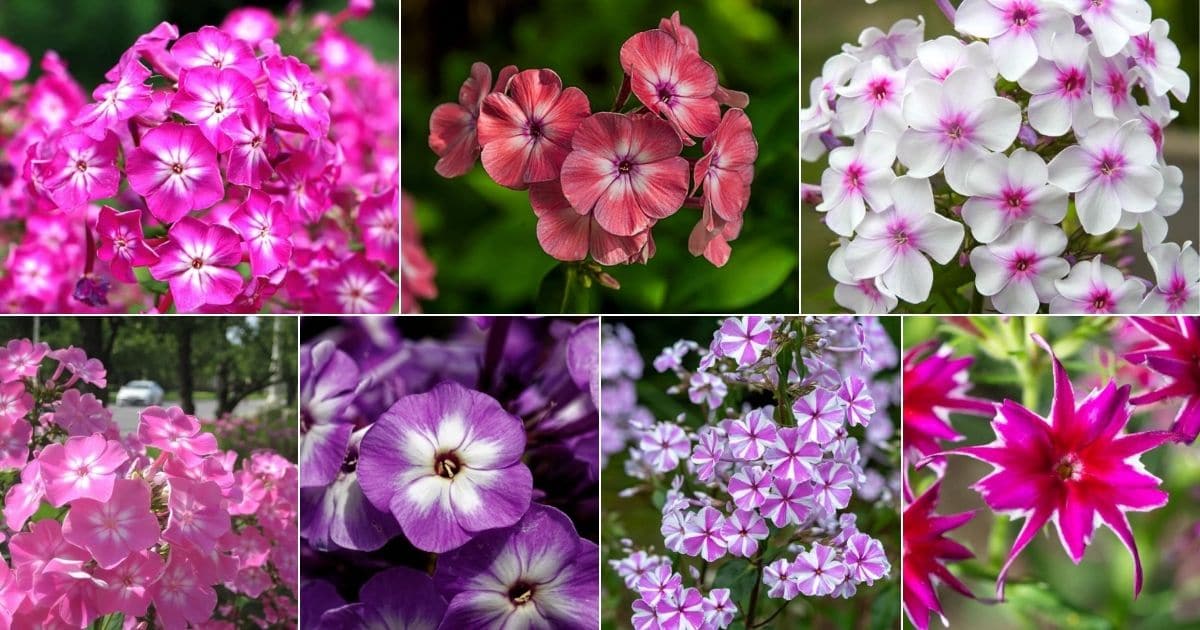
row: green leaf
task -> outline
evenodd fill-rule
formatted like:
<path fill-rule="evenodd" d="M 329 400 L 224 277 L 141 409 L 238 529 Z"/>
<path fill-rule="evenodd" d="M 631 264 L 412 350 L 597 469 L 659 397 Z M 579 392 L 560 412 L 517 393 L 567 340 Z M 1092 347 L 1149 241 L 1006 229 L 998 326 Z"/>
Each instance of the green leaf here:
<path fill-rule="evenodd" d="M 95 621 L 91 626 L 94 630 L 122 630 L 125 618 L 123 613 L 115 613 L 101 618 Z"/>
<path fill-rule="evenodd" d="M 869 630 L 889 630 L 897 627 L 899 612 L 897 605 L 899 596 L 895 582 L 891 582 L 879 593 L 875 597 L 870 606 L 870 621 Z"/>
<path fill-rule="evenodd" d="M 717 268 L 706 264 L 675 280 L 675 284 L 668 288 L 667 306 L 670 311 L 714 312 L 744 307 L 768 296 L 777 291 L 798 263 L 795 251 L 760 240 L 743 243 L 739 241 L 734 244 L 734 251 L 725 267 Z"/>
<path fill-rule="evenodd" d="M 1080 630 L 1107 630 L 1114 627 L 1109 621 L 1093 613 L 1075 608 L 1063 601 L 1051 588 L 1044 584 L 1010 584 L 1006 590 L 1007 603 L 1020 614 L 1036 624 L 1042 623 Z"/>

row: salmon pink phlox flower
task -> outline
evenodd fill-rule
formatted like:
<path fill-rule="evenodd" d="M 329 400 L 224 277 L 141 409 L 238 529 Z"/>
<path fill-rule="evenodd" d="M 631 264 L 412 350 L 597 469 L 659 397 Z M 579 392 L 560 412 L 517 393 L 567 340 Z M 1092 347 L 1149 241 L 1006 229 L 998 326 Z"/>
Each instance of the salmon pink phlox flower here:
<path fill-rule="evenodd" d="M 695 51 L 678 43 L 676 39 L 666 32 L 656 29 L 635 34 L 622 45 L 620 52 L 621 66 L 630 78 L 630 89 L 650 111 L 665 116 L 683 143 L 694 144 L 690 136 L 707 137 L 717 128 L 721 118 L 719 105 L 714 97 L 718 85 L 716 70 Z"/>
<path fill-rule="evenodd" d="M 537 218 L 537 238 L 544 251 L 556 259 L 568 261 L 583 260 L 589 255 L 602 265 L 614 265 L 632 262 L 646 246 L 650 237 L 649 231 L 630 236 L 617 236 L 605 230 L 591 213 L 581 214 L 574 209 L 564 195 L 559 180 L 540 182 L 530 186 L 530 201 Z"/>
<path fill-rule="evenodd" d="M 116 471 L 130 459 L 128 453 L 120 443 L 106 439 L 99 434 L 86 437 L 71 437 L 64 444 L 54 443 L 46 446 L 39 455 L 38 459 L 47 497 L 54 506 L 60 507 L 76 499 L 90 499 L 103 502 L 110 499 L 116 477 Z"/>
<path fill-rule="evenodd" d="M 696 162 L 694 175 L 695 187 L 703 187 L 705 203 L 721 219 L 732 221 L 739 219 L 745 210 L 750 196 L 750 184 L 753 179 L 753 165 L 758 153 L 758 146 L 750 120 L 742 109 L 729 109 L 724 115 L 714 133 L 704 140 L 705 155 Z"/>
<path fill-rule="evenodd" d="M 477 124 L 482 102 L 492 89 L 490 67 L 481 61 L 472 65 L 470 75 L 460 88 L 458 102 L 438 105 L 431 114 L 428 145 L 439 158 L 435 168 L 439 175 L 449 178 L 463 175 L 473 167 L 481 149 L 477 134 Z M 516 66 L 507 66 L 500 70 L 496 83 L 496 91 L 504 91 L 509 81 L 517 71 Z"/>
<path fill-rule="evenodd" d="M 1016 558 L 1047 522 L 1054 522 L 1065 551 L 1075 564 L 1080 562 L 1098 524 L 1108 525 L 1130 552 L 1135 565 L 1134 595 L 1141 591 L 1143 575 L 1139 554 L 1126 511 L 1149 511 L 1166 505 L 1169 496 L 1160 488 L 1161 480 L 1145 471 L 1139 456 L 1175 437 L 1171 431 L 1124 433 L 1132 413 L 1128 385 L 1118 387 L 1112 379 L 1103 389 L 1094 389 L 1079 403 L 1065 369 L 1044 339 L 1034 334 L 1034 340 L 1050 354 L 1053 362 L 1054 392 L 1049 419 L 1043 417 L 1013 401 L 1005 401 L 998 409 L 992 424 L 997 440 L 987 445 L 961 448 L 955 451 L 993 465 L 995 470 L 973 486 L 992 510 L 1026 519 L 997 578 L 997 596 L 1003 598 L 1006 576 Z"/>

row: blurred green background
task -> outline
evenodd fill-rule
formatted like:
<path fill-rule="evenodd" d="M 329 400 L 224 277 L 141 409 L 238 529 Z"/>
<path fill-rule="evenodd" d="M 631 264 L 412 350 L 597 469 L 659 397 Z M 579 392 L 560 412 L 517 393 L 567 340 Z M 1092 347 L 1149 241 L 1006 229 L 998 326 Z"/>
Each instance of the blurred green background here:
<path fill-rule="evenodd" d="M 897 20 L 924 15 L 926 39 L 954 33 L 951 25 L 932 0 L 885 0 L 869 6 L 860 0 L 803 0 L 800 79 L 803 90 L 803 106 L 809 106 L 809 83 L 818 76 L 825 61 L 840 51 L 843 43 L 856 43 L 862 29 L 874 26 L 886 32 Z M 1200 180 L 1195 176 L 1200 163 L 1197 127 L 1200 123 L 1200 86 L 1197 79 L 1200 75 L 1200 4 L 1194 0 L 1149 0 L 1154 16 L 1170 23 L 1170 38 L 1179 46 L 1182 59 L 1180 66 L 1193 79 L 1188 103 L 1171 102 L 1180 115 L 1168 128 L 1165 142 L 1167 162 L 1183 169 L 1185 200 L 1181 211 L 1169 219 L 1168 241 L 1196 240 L 1200 232 L 1200 217 L 1195 208 L 1200 196 Z M 801 208 L 801 266 L 809 271 L 803 281 L 802 313 L 844 312 L 833 299 L 833 289 L 836 284 L 826 271 L 828 259 L 837 243 L 837 236 L 822 223 L 822 215 L 809 206 Z M 827 153 L 818 162 L 801 162 L 801 182 L 818 185 L 827 161 Z M 1140 248 L 1140 235 L 1136 235 L 1135 244 L 1129 252 L 1141 259 L 1133 269 L 1139 275 L 1152 279 L 1153 275 Z M 896 312 L 921 312 L 925 307 L 902 302 Z M 962 0 L 951 0 L 956 7 Z"/>
<path fill-rule="evenodd" d="M 164 20 L 175 24 L 183 35 L 206 25 L 219 25 L 231 10 L 244 6 L 256 6 L 270 9 L 278 18 L 285 13 L 289 5 L 296 4 L 307 14 L 321 10 L 333 13 L 346 7 L 346 0 L 309 0 L 297 3 L 286 0 L 264 0 L 248 2 L 233 0 L 199 0 L 187 2 L 176 0 L 121 0 L 117 3 L 101 0 L 2 0 L 0 4 L 0 35 L 24 48 L 31 56 L 31 76 L 39 74 L 38 62 L 46 50 L 55 50 L 65 60 L 72 73 L 87 93 L 103 80 L 103 74 L 115 64 L 121 54 L 140 36 Z M 374 11 L 366 19 L 346 24 L 343 30 L 371 49 L 379 59 L 395 59 L 398 52 L 396 26 L 399 0 L 376 0 Z"/>
<path fill-rule="evenodd" d="M 898 497 L 895 506 L 868 504 L 856 498 L 846 511 L 856 513 L 858 528 L 882 542 L 892 567 L 889 577 L 870 586 L 860 586 L 856 595 L 849 599 L 797 597 L 789 603 L 785 612 L 762 628 L 780 630 L 795 628 L 819 628 L 889 630 L 897 627 L 900 614 L 900 525 Z M 620 540 L 625 537 L 632 539 L 637 547 L 664 549 L 660 530 L 662 490 L 655 492 L 653 502 L 645 490 L 631 497 L 621 497 L 621 491 L 644 483 L 625 474 L 626 453 L 616 453 L 610 457 L 601 474 L 602 538 L 601 550 L 602 628 L 630 628 L 631 607 L 635 597 L 608 563 L 609 558 L 623 558 Z M 631 330 L 645 365 L 642 379 L 636 383 L 638 403 L 651 411 L 656 419 L 667 420 L 688 413 L 685 423 L 694 429 L 699 426 L 698 408 L 688 401 L 686 393 L 669 395 L 666 388 L 680 384 L 673 372 L 659 373 L 650 365 L 662 350 L 680 339 L 692 340 L 706 346 L 721 323 L 717 318 L 697 316 L 693 317 L 604 317 L 605 324 L 624 325 Z M 880 321 L 894 342 L 899 345 L 901 322 L 899 317 L 881 317 Z M 782 605 L 781 600 L 765 599 L 758 604 L 759 620 Z M 876 419 L 883 419 L 884 413 L 898 427 L 898 408 L 879 409 Z M 873 464 L 885 478 L 892 474 L 894 468 L 885 469 Z M 881 379 L 893 379 L 898 369 L 880 374 Z M 691 355 L 687 365 L 695 365 L 695 355 Z M 726 564 L 737 559 L 726 555 Z M 740 607 L 745 607 L 745 601 L 734 601 Z M 740 621 L 730 628 L 742 628 Z"/>
<path fill-rule="evenodd" d="M 657 27 L 659 20 L 679 9 L 683 23 L 696 31 L 702 56 L 716 67 L 722 85 L 749 93 L 747 112 L 759 142 L 759 155 L 744 229 L 725 268 L 719 269 L 687 252 L 687 237 L 700 213 L 685 208 L 653 229 L 658 252 L 648 265 L 619 266 L 607 269 L 623 286 L 619 291 L 597 289 L 592 304 L 604 312 L 714 312 L 733 310 L 752 312 L 793 312 L 797 306 L 797 192 L 796 177 L 798 109 L 796 41 L 798 25 L 796 5 L 792 0 L 682 0 L 671 3 L 648 0 L 542 0 L 413 0 L 404 2 L 402 14 L 402 185 L 414 198 L 425 245 L 438 268 L 439 299 L 422 305 L 427 312 L 526 312 L 534 310 L 540 282 L 558 263 L 542 251 L 536 239 L 536 221 L 525 192 L 508 190 L 492 182 L 480 165 L 461 179 L 446 180 L 433 172 L 437 158 L 428 147 L 429 115 L 437 104 L 454 101 L 473 61 L 486 61 L 494 72 L 511 63 L 522 69 L 548 67 L 559 73 L 565 86 L 578 86 L 588 94 L 594 112 L 611 106 L 622 77 L 618 55 L 621 44 L 632 34 Z"/>
<path fill-rule="evenodd" d="M 1140 457 L 1148 471 L 1164 480 L 1162 487 L 1171 495 L 1168 505 L 1158 510 L 1128 513 L 1141 556 L 1146 579 L 1140 597 L 1133 598 L 1133 563 L 1129 554 L 1108 527 L 1097 528 L 1080 566 L 1075 566 L 1062 548 L 1056 529 L 1048 523 L 1015 563 L 1009 575 L 1005 604 L 985 602 L 994 597 L 995 577 L 1021 525 L 993 514 L 970 486 L 993 470 L 991 466 L 965 457 L 950 457 L 937 513 L 950 514 L 978 510 L 971 522 L 947 535 L 974 551 L 976 559 L 947 565 L 968 584 L 979 600 L 969 600 L 943 586 L 938 590 L 951 628 L 969 627 L 973 630 L 1051 629 L 1159 629 L 1200 627 L 1200 537 L 1185 534 L 1200 522 L 1200 453 L 1197 448 L 1170 443 Z M 1037 380 L 1035 413 L 1048 414 L 1053 386 L 1049 356 L 1040 349 L 1028 356 L 992 345 L 990 355 L 977 336 L 962 334 L 966 318 L 905 317 L 903 335 L 906 349 L 934 337 L 951 343 L 956 356 L 976 356 L 970 375 L 973 396 L 992 400 L 1023 399 L 1011 361 L 1015 359 L 1029 364 Z M 1118 329 L 1121 318 L 1036 317 L 1030 318 L 978 318 L 972 321 L 987 327 L 1012 326 L 1012 338 L 1024 340 L 1026 331 L 1038 331 L 1052 344 L 1066 367 L 1079 400 L 1111 375 L 1099 359 L 1099 350 L 1113 350 L 1113 339 L 1129 341 Z M 966 437 L 961 445 L 987 444 L 996 439 L 988 418 L 953 415 L 953 427 Z M 1126 431 L 1162 430 L 1178 408 L 1178 399 L 1161 406 L 1157 412 L 1135 414 Z M 909 473 L 916 492 L 923 492 L 934 477 L 930 472 Z M 1134 384 L 1134 394 L 1143 390 Z M 1129 380 L 1118 376 L 1119 384 Z"/>

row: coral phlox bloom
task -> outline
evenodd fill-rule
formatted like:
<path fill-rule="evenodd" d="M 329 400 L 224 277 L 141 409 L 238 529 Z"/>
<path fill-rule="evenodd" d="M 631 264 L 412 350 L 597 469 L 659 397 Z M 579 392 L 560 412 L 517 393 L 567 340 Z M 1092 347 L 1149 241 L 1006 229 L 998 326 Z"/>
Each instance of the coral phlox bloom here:
<path fill-rule="evenodd" d="M 63 523 L 62 536 L 68 541 L 89 551 L 103 569 L 111 569 L 125 561 L 131 554 L 151 547 L 159 541 L 160 530 L 158 520 L 150 510 L 150 488 L 144 480 L 117 479 L 113 486 L 111 497 L 106 501 L 91 499 L 78 499 L 72 502 L 71 507 Z"/>
<path fill-rule="evenodd" d="M 675 130 L 683 143 L 690 145 L 695 143 L 689 136 L 707 137 L 716 129 L 720 121 L 720 107 L 714 96 L 718 85 L 716 70 L 701 58 L 696 51 L 678 43 L 674 37 L 665 31 L 655 29 L 633 35 L 621 46 L 620 57 L 622 67 L 630 79 L 630 88 L 648 110 L 664 116 Z"/>
<path fill-rule="evenodd" d="M 1035 335 L 1034 339 L 1053 357 L 1054 389 L 1050 418 L 1045 418 L 1010 400 L 1000 405 L 992 424 L 997 440 L 985 446 L 964 447 L 954 451 L 993 465 L 995 470 L 975 485 L 990 509 L 1026 519 L 997 578 L 997 596 L 1003 598 L 1005 580 L 1012 563 L 1047 522 L 1054 522 L 1065 550 L 1074 563 L 1080 563 L 1098 523 L 1110 527 L 1133 556 L 1135 572 L 1134 594 L 1141 592 L 1142 566 L 1126 511 L 1149 511 L 1166 505 L 1168 494 L 1159 488 L 1161 480 L 1145 471 L 1139 456 L 1171 439 L 1175 435 L 1168 431 L 1124 433 L 1132 414 L 1129 385 L 1118 387 L 1114 381 L 1092 391 L 1078 404 L 1067 372 L 1044 339 Z"/>
<path fill-rule="evenodd" d="M 105 439 L 101 434 L 85 437 L 72 437 L 62 444 L 54 443 L 44 447 L 38 459 L 47 497 L 54 506 L 60 507 L 73 500 L 82 498 L 103 502 L 108 501 L 112 493 L 117 471 L 129 458 L 127 451 L 119 442 Z"/>
<path fill-rule="evenodd" d="M 571 147 L 572 137 L 581 122 L 591 114 L 587 96 L 576 87 L 562 88 L 562 81 L 554 71 L 549 69 L 532 69 L 519 72 L 509 80 L 506 91 L 489 94 L 482 100 L 478 122 L 478 141 L 482 148 L 483 167 L 495 182 L 508 188 L 525 189 L 528 184 L 556 179 Z"/>
<path fill-rule="evenodd" d="M 437 106 L 430 115 L 429 147 L 439 158 L 435 168 L 438 174 L 447 178 L 460 176 L 471 170 L 481 150 L 477 134 L 477 123 L 482 102 L 492 89 L 492 75 L 490 67 L 482 62 L 475 62 L 471 68 L 470 75 L 461 86 L 457 103 L 445 103 Z M 496 84 L 496 91 L 503 91 L 517 70 L 515 66 L 507 66 L 500 71 Z"/>

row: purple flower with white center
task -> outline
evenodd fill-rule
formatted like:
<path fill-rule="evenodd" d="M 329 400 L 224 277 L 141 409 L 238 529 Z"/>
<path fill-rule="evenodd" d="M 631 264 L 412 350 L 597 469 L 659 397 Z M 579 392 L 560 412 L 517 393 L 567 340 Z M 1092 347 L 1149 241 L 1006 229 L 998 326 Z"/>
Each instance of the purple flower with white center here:
<path fill-rule="evenodd" d="M 332 482 L 323 486 L 302 487 L 300 493 L 300 533 L 312 548 L 319 550 L 335 550 L 339 548 L 363 551 L 373 551 L 381 548 L 394 536 L 400 533 L 401 529 L 391 513 L 377 508 L 365 496 L 360 485 L 354 459 L 357 455 L 357 445 L 352 445 L 353 455 L 347 457 L 347 462 Z"/>
<path fill-rule="evenodd" d="M 813 506 L 829 515 L 833 515 L 838 510 L 845 508 L 849 503 L 852 493 L 852 488 L 855 484 L 855 477 L 850 468 L 841 463 L 833 461 L 825 461 L 815 467 L 811 487 L 811 502 Z"/>
<path fill-rule="evenodd" d="M 991 79 L 995 79 L 997 72 L 986 43 L 977 41 L 966 44 L 956 37 L 945 35 L 923 43 L 917 49 L 917 63 L 909 68 L 908 81 L 914 83 L 919 80 L 927 78 L 942 83 L 952 72 L 965 67 L 973 67 L 984 71 Z"/>
<path fill-rule="evenodd" d="M 804 439 L 800 428 L 786 427 L 778 430 L 776 440 L 765 452 L 763 460 L 772 467 L 772 476 L 799 482 L 811 479 L 812 466 L 821 459 L 823 450 L 820 444 Z"/>
<path fill-rule="evenodd" d="M 1009 81 L 1018 81 L 1037 61 L 1040 53 L 1044 55 L 1048 52 L 1051 38 L 1057 33 L 1073 32 L 1073 25 L 1068 15 L 1053 3 L 1039 0 L 964 0 L 954 14 L 955 27 L 959 32 L 989 40 L 988 45 L 1001 75 Z"/>
<path fill-rule="evenodd" d="M 800 593 L 809 596 L 822 596 L 831 594 L 841 582 L 846 579 L 848 572 L 847 567 L 837 558 L 834 548 L 815 542 L 810 551 L 800 553 L 788 568 L 788 579 L 795 582 Z"/>
<path fill-rule="evenodd" d="M 405 396 L 386 410 L 362 438 L 358 466 L 359 482 L 368 499 L 381 510 L 391 510 L 409 541 L 420 550 L 440 553 L 455 549 L 485 530 L 507 527 L 519 521 L 529 508 L 532 492 L 532 474 L 521 460 L 527 442 L 522 421 L 505 411 L 494 398 L 448 381 L 425 393 Z"/>
<path fill-rule="evenodd" d="M 1059 294 L 1050 301 L 1050 312 L 1054 314 L 1065 313 L 1112 314 L 1136 312 L 1146 290 L 1142 283 L 1134 278 L 1126 279 L 1119 270 L 1102 262 L 1100 257 L 1076 263 L 1065 278 L 1055 281 L 1055 288 Z"/>
<path fill-rule="evenodd" d="M 710 562 L 724 556 L 726 552 L 725 541 L 722 533 L 725 523 L 724 516 L 715 508 L 707 506 L 690 516 L 685 524 L 685 530 L 682 543 L 685 553 L 692 556 L 699 556 Z"/>
<path fill-rule="evenodd" d="M 299 463 L 301 487 L 323 486 L 333 481 L 343 463 L 354 427 L 352 419 L 347 416 L 347 411 L 352 405 L 360 383 L 358 366 L 348 355 L 337 349 L 332 342 L 325 341 L 302 349 L 300 357 L 300 408 L 301 426 Z"/>
<path fill-rule="evenodd" d="M 696 469 L 697 478 L 701 481 L 709 481 L 714 477 L 716 466 L 724 454 L 725 448 L 724 438 L 715 427 L 707 427 L 701 431 L 697 444 L 692 453 L 691 460 Z"/>
<path fill-rule="evenodd" d="M 1082 227 L 1088 234 L 1104 234 L 1116 227 L 1121 218 L 1121 210 L 1138 213 L 1153 211 L 1164 184 L 1162 174 L 1157 166 L 1157 154 L 1154 142 L 1139 120 L 1131 120 L 1123 124 L 1109 120 L 1099 120 L 1079 138 L 1079 144 L 1067 147 L 1049 163 L 1049 182 L 1064 190 L 1075 193 L 1076 207 Z"/>
<path fill-rule="evenodd" d="M 974 248 L 970 254 L 970 263 L 975 275 L 976 288 L 982 295 L 991 297 L 993 305 L 1000 313 L 1015 314 L 1035 314 L 1041 303 L 1048 302 L 1058 294 L 1053 283 L 1067 275 L 1070 266 L 1061 256 L 1067 245 L 1067 237 L 1059 227 L 1034 220 L 1026 222 L 1007 231 L 1003 237 L 989 244 Z"/>
<path fill-rule="evenodd" d="M 671 471 L 679 465 L 680 460 L 688 457 L 691 451 L 691 443 L 683 429 L 674 423 L 660 422 L 650 431 L 643 433 L 639 445 L 645 460 L 656 472 L 663 473 Z"/>
<path fill-rule="evenodd" d="M 845 264 L 854 277 L 860 280 L 879 277 L 886 288 L 900 299 L 914 303 L 922 302 L 928 297 L 933 281 L 932 268 L 926 254 L 939 264 L 945 264 L 955 257 L 964 234 L 963 225 L 936 214 L 929 180 L 904 176 L 898 178 L 890 188 L 894 203 L 893 208 L 881 213 L 870 213 L 858 227 L 858 235 L 846 247 Z"/>
<path fill-rule="evenodd" d="M 447 602 L 439 593 L 432 578 L 425 573 L 406 567 L 393 567 L 375 574 L 360 589 L 358 602 L 328 610 L 320 617 L 319 628 L 402 628 L 406 630 L 437 630 L 447 609 Z"/>
<path fill-rule="evenodd" d="M 1092 81 L 1092 111 L 1096 117 L 1127 120 L 1139 117 L 1138 105 L 1132 94 L 1132 87 L 1136 80 L 1134 68 L 1129 67 L 1124 58 L 1106 58 L 1093 48 L 1090 52 L 1090 74 Z"/>
<path fill-rule="evenodd" d="M 835 123 L 840 123 L 840 135 L 853 136 L 865 131 L 879 131 L 893 138 L 904 129 L 905 123 L 902 108 L 907 72 L 903 69 L 897 70 L 883 57 L 876 57 L 857 66 L 849 85 L 837 89 L 838 96 Z"/>
<path fill-rule="evenodd" d="M 719 330 L 715 352 L 720 356 L 733 358 L 739 366 L 746 366 L 755 363 L 769 342 L 773 331 L 769 321 L 761 316 L 746 316 L 738 318 L 727 318 Z"/>
<path fill-rule="evenodd" d="M 822 446 L 831 443 L 842 429 L 846 418 L 845 409 L 835 393 L 822 388 L 818 388 L 795 401 L 792 410 L 797 422 L 798 437 Z"/>
<path fill-rule="evenodd" d="M 736 510 L 729 516 L 725 520 L 721 533 L 728 551 L 731 555 L 749 558 L 757 552 L 760 540 L 766 540 L 769 535 L 769 530 L 763 518 L 756 512 L 752 510 Z"/>
<path fill-rule="evenodd" d="M 982 243 L 990 243 L 1003 235 L 1013 224 L 1033 218 L 1052 224 L 1060 223 L 1066 215 L 1068 207 L 1067 193 L 1058 187 L 1049 184 L 1049 173 L 1047 165 L 1039 155 L 1025 149 L 1017 149 L 1010 155 L 992 154 L 980 159 L 970 170 L 970 197 L 962 206 L 962 217 L 976 240 Z"/>
<path fill-rule="evenodd" d="M 831 230 L 842 236 L 851 236 L 866 215 L 868 206 L 877 212 L 885 210 L 892 203 L 888 189 L 896 177 L 892 167 L 895 157 L 895 139 L 882 132 L 874 131 L 865 135 L 864 139 L 852 145 L 833 149 L 829 157 L 829 168 L 823 172 L 821 185 L 823 201 L 816 207 L 816 211 L 826 213 L 825 221 Z"/>
<path fill-rule="evenodd" d="M 897 157 L 909 170 L 908 175 L 917 178 L 927 178 L 944 169 L 946 180 L 956 192 L 967 193 L 967 171 L 974 161 L 991 151 L 998 152 L 1010 148 L 1017 135 L 1021 121 L 1021 108 L 1014 102 L 996 95 L 994 83 L 981 70 L 967 67 L 953 72 L 942 84 L 929 80 L 918 81 L 904 99 L 903 115 L 909 127 L 898 139 Z"/>
<path fill-rule="evenodd" d="M 760 458 L 768 447 L 774 443 L 777 435 L 777 427 L 770 417 L 771 410 L 765 410 L 760 408 L 749 411 L 741 418 L 734 420 L 727 425 L 728 440 L 729 450 L 734 457 L 746 461 L 752 461 Z"/>
<path fill-rule="evenodd" d="M 667 594 L 657 604 L 657 609 L 660 630 L 701 630 L 704 626 L 704 620 L 703 597 L 697 588 L 679 588 Z"/>
<path fill-rule="evenodd" d="M 650 604 L 655 605 L 668 593 L 673 593 L 682 587 L 682 576 L 673 570 L 669 562 L 665 562 L 647 571 L 635 586 L 642 598 Z"/>
<path fill-rule="evenodd" d="M 724 588 L 717 588 L 711 590 L 704 599 L 703 606 L 706 624 L 720 628 L 725 628 L 731 624 L 737 612 L 736 604 L 731 600 L 730 589 Z"/>
<path fill-rule="evenodd" d="M 764 468 L 760 466 L 745 466 L 738 469 L 729 480 L 728 487 L 729 493 L 735 505 L 742 510 L 752 510 L 762 506 L 770 490 L 774 477 Z"/>
<path fill-rule="evenodd" d="M 1164 96 L 1168 91 L 1181 101 L 1186 101 L 1190 91 L 1190 79 L 1186 73 L 1179 68 L 1181 57 L 1179 49 L 1168 37 L 1169 23 L 1162 19 L 1156 19 L 1151 24 L 1148 32 L 1132 37 L 1126 49 L 1129 56 L 1136 64 L 1137 71 L 1147 78 L 1149 90 L 1156 96 Z"/>
<path fill-rule="evenodd" d="M 798 482 L 776 477 L 773 481 L 773 492 L 766 497 L 760 511 L 764 517 L 769 519 L 777 527 L 783 527 L 787 525 L 797 525 L 804 521 L 812 511 L 812 505 L 813 485 L 807 482 Z"/>
<path fill-rule="evenodd" d="M 788 559 L 780 558 L 764 567 L 763 574 L 763 583 L 768 589 L 768 596 L 776 599 L 793 600 L 799 593 L 796 583 L 787 579 L 789 564 Z"/>
<path fill-rule="evenodd" d="M 1189 241 L 1181 246 L 1173 243 L 1163 243 L 1147 251 L 1147 255 L 1155 273 L 1156 281 L 1155 287 L 1148 293 L 1140 308 L 1140 312 L 1152 314 L 1193 314 L 1200 311 L 1200 257 Z"/>
<path fill-rule="evenodd" d="M 1072 15 L 1079 16 L 1091 31 L 1101 54 L 1110 58 L 1120 52 L 1128 42 L 1131 36 L 1146 33 L 1150 28 L 1151 9 L 1145 0 L 1057 0 Z"/>
<path fill-rule="evenodd" d="M 1063 135 L 1073 128 L 1094 119 L 1090 89 L 1088 41 L 1073 33 L 1060 33 L 1054 36 L 1050 49 L 1019 81 L 1020 87 L 1031 94 L 1028 110 L 1029 124 L 1041 134 L 1055 137 Z"/>
<path fill-rule="evenodd" d="M 876 405 L 870 394 L 866 381 L 856 376 L 851 376 L 840 385 L 837 395 L 845 409 L 847 419 L 851 425 L 866 426 L 876 411 Z"/>
<path fill-rule="evenodd" d="M 579 537 L 570 519 L 558 510 L 534 504 L 514 526 L 482 533 L 463 546 L 439 557 L 434 578 L 439 591 L 450 600 L 441 627 L 491 629 L 547 627 L 590 628 L 599 626 L 598 583 L 599 550 L 595 544 Z"/>
<path fill-rule="evenodd" d="M 846 540 L 843 561 L 849 573 L 849 577 L 856 582 L 865 582 L 869 584 L 888 575 L 891 567 L 881 543 L 867 535 L 862 533 L 857 533 L 852 535 Z"/>
<path fill-rule="evenodd" d="M 891 26 L 886 34 L 880 28 L 868 27 L 861 32 L 858 40 L 859 46 L 844 44 L 841 50 L 863 60 L 883 55 L 894 67 L 904 68 L 915 58 L 918 45 L 924 40 L 924 19 L 920 16 L 917 20 L 909 19 L 900 19 Z"/>
<path fill-rule="evenodd" d="M 716 408 L 720 406 L 728 391 L 727 386 L 720 376 L 702 371 L 692 375 L 689 381 L 688 394 L 692 403 L 697 404 L 705 403 L 711 408 Z"/>

